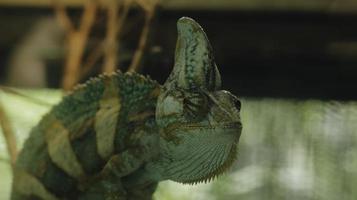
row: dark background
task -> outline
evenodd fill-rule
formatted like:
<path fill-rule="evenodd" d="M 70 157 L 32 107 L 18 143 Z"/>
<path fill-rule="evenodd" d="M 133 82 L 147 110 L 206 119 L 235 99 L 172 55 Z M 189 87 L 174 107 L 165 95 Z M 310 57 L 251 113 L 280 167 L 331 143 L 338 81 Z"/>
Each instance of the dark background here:
<path fill-rule="evenodd" d="M 240 96 L 267 97 L 332 99 L 347 100 L 357 99 L 357 24 L 357 14 L 349 13 L 330 13 L 318 11 L 272 11 L 256 10 L 252 11 L 218 10 L 167 10 L 163 8 L 159 8 L 154 19 L 149 38 L 149 42 L 143 62 L 143 72 L 162 83 L 165 79 L 173 66 L 173 57 L 176 38 L 176 20 L 182 16 L 189 16 L 197 20 L 205 30 L 214 48 L 216 61 L 222 75 L 224 88 L 231 90 Z M 5 82 L 7 59 L 15 44 L 29 29 L 36 19 L 40 17 L 53 15 L 53 10 L 49 8 L 7 7 L 0 7 L 0 73 L 1 83 Z M 61 74 L 61 62 L 48 62 L 60 67 L 47 73 L 51 75 L 50 87 L 58 87 Z M 140 26 L 132 27 L 132 32 L 123 35 L 128 40 L 127 49 L 135 47 L 136 43 L 130 44 L 130 37 L 136 38 L 140 31 Z M 80 9 L 72 8 L 70 12 L 74 18 L 80 13 Z M 140 18 L 134 12 L 129 16 L 129 20 L 136 20 Z M 95 29 L 101 30 L 100 19 Z M 100 31 L 93 33 L 99 35 Z M 155 48 L 160 50 L 154 52 Z"/>

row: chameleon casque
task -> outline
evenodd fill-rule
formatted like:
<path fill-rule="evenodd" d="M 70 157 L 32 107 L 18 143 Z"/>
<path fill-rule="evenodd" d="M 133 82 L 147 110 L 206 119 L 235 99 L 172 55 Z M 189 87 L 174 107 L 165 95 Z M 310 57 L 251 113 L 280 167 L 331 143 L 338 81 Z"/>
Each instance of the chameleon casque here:
<path fill-rule="evenodd" d="M 211 46 L 201 26 L 190 18 L 184 17 L 178 20 L 178 37 L 175 55 L 175 64 L 172 72 L 166 82 L 162 86 L 149 78 L 135 73 L 120 73 L 104 74 L 78 86 L 47 114 L 43 118 L 37 126 L 33 128 L 18 158 L 14 172 L 11 200 L 16 200 L 105 199 L 150 199 L 159 181 L 170 180 L 182 183 L 196 183 L 210 180 L 222 173 L 233 163 L 237 154 L 237 147 L 242 128 L 239 114 L 240 110 L 240 101 L 228 91 L 220 90 L 221 78 L 213 57 Z"/>

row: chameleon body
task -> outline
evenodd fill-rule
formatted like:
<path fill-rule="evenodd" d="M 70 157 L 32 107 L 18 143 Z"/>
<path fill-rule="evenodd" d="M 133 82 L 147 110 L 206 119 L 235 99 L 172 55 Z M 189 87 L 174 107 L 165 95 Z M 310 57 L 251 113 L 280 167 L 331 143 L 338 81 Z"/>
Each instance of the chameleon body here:
<path fill-rule="evenodd" d="M 210 180 L 225 171 L 235 159 L 238 142 L 242 128 L 239 115 L 240 103 L 236 97 L 227 91 L 220 90 L 221 84 L 220 74 L 214 62 L 211 46 L 202 28 L 192 19 L 185 17 L 178 20 L 178 37 L 175 58 L 175 67 L 167 80 L 162 86 L 149 78 L 135 73 L 123 73 L 118 72 L 99 76 L 76 88 L 48 113 L 32 131 L 20 154 L 15 168 L 11 199 L 16 200 L 108 199 L 150 199 L 159 181 L 171 180 L 183 183 L 195 183 Z"/>

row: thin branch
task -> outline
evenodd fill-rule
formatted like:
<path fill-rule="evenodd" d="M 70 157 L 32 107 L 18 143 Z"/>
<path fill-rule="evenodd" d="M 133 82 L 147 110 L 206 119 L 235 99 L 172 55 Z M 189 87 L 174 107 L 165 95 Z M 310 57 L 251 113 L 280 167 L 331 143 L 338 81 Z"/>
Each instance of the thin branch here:
<path fill-rule="evenodd" d="M 132 4 L 132 0 L 126 0 L 121 4 L 120 4 L 122 8 L 122 11 L 118 17 L 118 12 L 120 9 L 119 4 L 113 1 L 113 5 L 109 5 L 108 10 L 108 15 L 107 32 L 105 46 L 105 54 L 106 52 L 104 61 L 103 72 L 110 72 L 114 71 L 117 66 L 117 63 L 119 63 L 118 51 L 120 47 L 120 35 L 122 32 L 122 28 L 127 17 L 130 8 Z"/>
<path fill-rule="evenodd" d="M 0 89 L 8 93 L 10 93 L 24 98 L 29 101 L 38 105 L 49 107 L 53 106 L 53 105 L 40 99 L 35 98 L 24 94 L 12 88 L 4 86 L 0 86 Z"/>
<path fill-rule="evenodd" d="M 119 17 L 119 24 L 118 22 L 119 31 L 121 29 L 128 15 L 128 13 L 133 3 L 133 0 L 124 0 L 123 6 L 123 10 L 120 16 Z"/>
<path fill-rule="evenodd" d="M 148 35 L 151 22 L 153 16 L 153 12 L 148 12 L 145 19 L 145 23 L 140 37 L 138 46 L 133 57 L 131 64 L 128 70 L 130 72 L 134 72 L 134 71 L 138 72 L 140 69 L 140 62 L 142 58 L 147 42 Z"/>
<path fill-rule="evenodd" d="M 99 5 L 92 0 L 90 0 L 85 4 L 84 9 L 81 19 L 79 30 L 79 32 L 83 32 L 84 33 L 89 32 L 94 22 L 96 14 L 97 6 Z"/>
<path fill-rule="evenodd" d="M 94 23 L 97 9 L 98 5 L 93 1 L 87 1 L 84 7 L 84 10 L 81 18 L 81 22 L 78 30 L 74 30 L 67 35 L 67 54 L 63 78 L 62 83 L 62 87 L 67 91 L 71 89 L 79 81 L 80 73 L 80 68 L 82 63 L 82 59 L 87 42 L 91 28 Z"/>
<path fill-rule="evenodd" d="M 54 9 L 56 17 L 59 22 L 68 33 L 74 31 L 74 27 L 66 11 L 64 6 L 56 1 L 54 4 Z"/>
<path fill-rule="evenodd" d="M 104 54 L 106 46 L 105 44 L 106 44 L 108 40 L 106 37 L 105 40 L 102 42 L 95 48 L 91 51 L 84 64 L 83 63 L 82 72 L 80 78 L 81 79 L 87 76 L 88 74 L 92 69 L 95 64 L 98 60 Z M 117 18 L 115 27 L 116 26 L 117 27 L 115 39 L 111 39 L 115 44 L 116 42 L 116 51 L 118 51 L 120 44 L 120 38 L 119 40 L 120 35 L 123 30 L 121 29 L 127 17 L 130 8 L 132 3 L 132 0 L 125 0 L 123 4 L 122 3 L 123 10 Z M 109 67 L 106 69 L 102 68 L 104 72 L 108 72 L 112 71 L 112 69 L 108 69 Z M 116 63 L 118 63 L 119 59 L 117 55 L 117 52 L 115 52 L 116 56 Z M 113 63 L 111 66 L 117 67 Z M 113 37 L 113 34 L 109 36 Z M 105 57 L 104 60 L 108 60 Z M 108 26 L 110 26 L 109 23 Z M 108 33 L 107 36 L 108 38 Z"/>
<path fill-rule="evenodd" d="M 83 66 L 81 70 L 80 78 L 78 79 L 82 79 L 86 77 L 91 71 L 95 65 L 95 64 L 103 54 L 104 52 L 104 41 L 101 41 L 90 53 L 87 58 L 83 65 Z"/>
<path fill-rule="evenodd" d="M 107 11 L 107 27 L 105 43 L 105 57 L 104 61 L 103 72 L 107 72 L 107 73 L 115 71 L 115 69 L 117 62 L 117 57 L 118 45 L 117 41 L 118 31 L 118 11 L 119 6 L 117 1 L 113 1 L 112 3 L 108 4 Z"/>
<path fill-rule="evenodd" d="M 17 156 L 16 138 L 12 128 L 9 120 L 1 103 L 0 101 L 0 124 L 6 143 L 10 159 L 11 159 L 11 165 L 14 170 L 14 168 Z"/>
<path fill-rule="evenodd" d="M 155 11 L 155 9 L 159 2 L 159 0 L 135 0 L 135 2 L 147 13 L 151 13 L 152 15 Z"/>

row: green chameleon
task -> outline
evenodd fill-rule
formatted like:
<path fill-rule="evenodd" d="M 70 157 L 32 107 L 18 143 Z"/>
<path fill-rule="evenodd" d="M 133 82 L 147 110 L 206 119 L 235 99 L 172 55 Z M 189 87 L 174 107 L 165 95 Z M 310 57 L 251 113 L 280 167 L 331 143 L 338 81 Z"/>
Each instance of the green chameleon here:
<path fill-rule="evenodd" d="M 233 163 L 237 154 L 237 147 L 242 128 L 239 114 L 240 110 L 240 101 L 228 91 L 220 90 L 221 78 L 213 58 L 211 46 L 201 26 L 190 18 L 184 17 L 178 20 L 178 37 L 173 71 L 163 86 L 147 77 L 134 73 L 121 73 L 105 74 L 90 80 L 86 83 L 77 87 L 49 112 L 32 131 L 20 154 L 15 166 L 11 200 L 51 200 L 78 199 L 82 200 L 150 199 L 159 181 L 170 180 L 182 183 L 194 183 L 209 181 L 223 172 Z"/>

